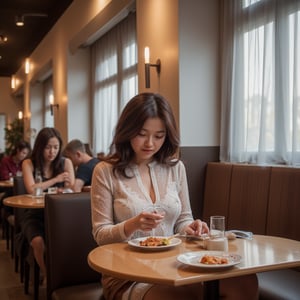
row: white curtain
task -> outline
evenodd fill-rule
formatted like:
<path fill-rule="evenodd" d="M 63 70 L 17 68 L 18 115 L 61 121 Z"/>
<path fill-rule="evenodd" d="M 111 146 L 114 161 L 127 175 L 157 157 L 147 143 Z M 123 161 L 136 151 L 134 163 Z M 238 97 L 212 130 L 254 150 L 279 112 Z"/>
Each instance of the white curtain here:
<path fill-rule="evenodd" d="M 300 165 L 300 0 L 227 0 L 222 2 L 222 55 L 221 126 L 220 160 L 230 162 L 244 162 L 260 164 L 279 164 Z"/>
<path fill-rule="evenodd" d="M 107 153 L 112 140 L 115 126 L 120 112 L 129 99 L 136 95 L 137 91 L 137 56 L 136 33 L 136 16 L 132 13 L 125 19 L 97 41 L 91 48 L 92 58 L 92 65 L 93 105 L 93 110 L 94 114 L 93 119 L 93 148 L 96 153 L 102 152 Z"/>
<path fill-rule="evenodd" d="M 51 115 L 50 105 L 49 98 L 50 100 L 50 95 L 53 95 L 54 97 L 53 84 L 53 79 L 52 75 L 46 79 L 43 83 L 43 87 L 44 107 L 44 126 L 47 127 L 53 127 L 54 125 L 54 116 Z"/>

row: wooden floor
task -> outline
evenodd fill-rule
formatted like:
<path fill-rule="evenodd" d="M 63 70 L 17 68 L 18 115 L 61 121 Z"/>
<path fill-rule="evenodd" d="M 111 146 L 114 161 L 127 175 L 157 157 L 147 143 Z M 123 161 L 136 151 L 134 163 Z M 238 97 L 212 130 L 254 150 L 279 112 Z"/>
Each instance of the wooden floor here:
<path fill-rule="evenodd" d="M 24 288 L 23 283 L 20 282 L 20 275 L 14 271 L 14 259 L 11 258 L 10 250 L 6 250 L 6 240 L 2 240 L 2 228 L 0 223 L 0 300 L 33 300 L 33 287 L 30 283 L 29 294 L 27 295 L 24 294 Z M 39 300 L 46 300 L 46 288 L 41 285 L 39 295 Z"/>

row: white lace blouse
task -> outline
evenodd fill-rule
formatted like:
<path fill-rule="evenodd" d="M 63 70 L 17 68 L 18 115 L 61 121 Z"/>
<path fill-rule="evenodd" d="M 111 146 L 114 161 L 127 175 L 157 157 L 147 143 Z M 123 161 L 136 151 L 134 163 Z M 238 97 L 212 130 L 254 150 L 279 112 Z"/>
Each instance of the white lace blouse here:
<path fill-rule="evenodd" d="M 150 235 L 139 230 L 131 236 L 127 238 L 124 232 L 124 222 L 128 219 L 137 215 L 147 206 L 151 205 L 152 201 L 143 184 L 137 166 L 132 164 L 127 173 L 134 176 L 130 178 L 125 178 L 118 175 L 114 176 L 111 164 L 104 162 L 100 162 L 94 169 L 91 192 L 91 201 L 93 234 L 96 241 L 99 245 L 118 242 L 126 241 L 133 238 Z M 155 204 L 159 204 L 165 209 L 166 213 L 162 223 L 155 230 L 155 235 L 167 236 L 178 232 L 183 233 L 184 227 L 192 222 L 193 218 L 190 205 L 185 167 L 180 160 L 175 166 L 165 166 L 155 162 L 149 163 L 150 174 L 154 189 L 156 199 Z"/>

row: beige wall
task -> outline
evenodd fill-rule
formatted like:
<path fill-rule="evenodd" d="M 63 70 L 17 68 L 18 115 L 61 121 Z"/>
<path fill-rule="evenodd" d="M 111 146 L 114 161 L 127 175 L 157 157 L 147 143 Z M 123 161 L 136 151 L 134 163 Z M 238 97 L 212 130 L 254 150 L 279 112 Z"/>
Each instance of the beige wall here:
<path fill-rule="evenodd" d="M 220 87 L 219 76 L 220 72 L 219 51 L 219 0 L 189 0 L 191 1 L 180 0 L 179 9 L 179 62 L 180 118 L 181 140 L 183 146 L 215 146 L 219 145 L 220 126 L 219 122 L 220 114 Z"/>
<path fill-rule="evenodd" d="M 23 104 L 22 97 L 14 96 L 10 93 L 12 92 L 11 87 L 11 79 L 8 77 L 0 77 L 0 113 L 5 114 L 6 116 L 6 120 L 7 124 L 11 123 L 14 119 L 18 117 L 18 112 L 19 110 L 23 110 Z"/>
<path fill-rule="evenodd" d="M 137 33 L 139 57 L 139 91 L 144 92 L 148 91 L 153 92 L 157 92 L 161 94 L 171 102 L 177 121 L 179 120 L 179 104 L 178 57 L 178 0 L 137 0 Z M 158 58 L 161 60 L 161 72 L 159 78 L 155 69 L 151 67 L 151 75 L 150 77 L 151 85 L 149 89 L 145 88 L 144 52 L 144 51 L 147 45 L 150 49 L 150 63 L 155 63 Z"/>

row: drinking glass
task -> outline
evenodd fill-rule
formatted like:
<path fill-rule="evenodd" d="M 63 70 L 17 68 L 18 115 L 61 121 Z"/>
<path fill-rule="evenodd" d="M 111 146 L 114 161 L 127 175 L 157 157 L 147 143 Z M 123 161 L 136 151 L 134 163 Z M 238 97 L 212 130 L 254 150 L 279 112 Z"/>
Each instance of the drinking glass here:
<path fill-rule="evenodd" d="M 154 213 L 158 214 L 162 216 L 165 216 L 165 210 L 161 205 L 153 204 L 154 205 L 150 205 L 144 208 L 144 209 L 142 210 L 150 213 Z M 155 236 L 155 228 L 153 228 L 150 235 Z"/>
<path fill-rule="evenodd" d="M 210 219 L 210 234 L 211 238 L 224 238 L 225 234 L 225 216 L 211 216 Z"/>

